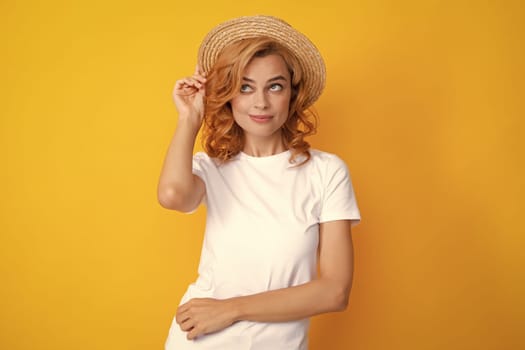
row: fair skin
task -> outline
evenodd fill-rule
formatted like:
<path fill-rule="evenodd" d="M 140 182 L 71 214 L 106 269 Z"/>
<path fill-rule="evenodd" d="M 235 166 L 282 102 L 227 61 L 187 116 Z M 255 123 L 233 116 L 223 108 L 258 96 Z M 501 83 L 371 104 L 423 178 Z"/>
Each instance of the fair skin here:
<path fill-rule="evenodd" d="M 186 332 L 188 340 L 219 331 L 241 320 L 260 322 L 282 322 L 303 319 L 314 315 L 346 309 L 352 284 L 353 268 L 353 250 L 350 221 L 340 220 L 320 224 L 319 241 L 319 274 L 315 280 L 296 286 L 227 299 L 195 298 L 180 306 L 177 311 L 176 320 L 182 330 Z M 291 94 L 290 75 L 283 59 L 278 54 L 254 58 L 244 71 L 241 89 L 231 102 L 234 119 L 244 131 L 246 143 L 243 152 L 253 156 L 267 156 L 285 151 L 280 129 L 286 118 Z M 193 76 L 176 81 L 173 96 L 180 117 L 176 131 L 168 150 L 159 181 L 158 192 L 159 201 L 165 208 L 186 212 L 196 208 L 204 196 L 206 189 L 201 179 L 192 173 L 192 158 L 194 143 L 204 115 L 205 77 L 197 67 Z"/>
<path fill-rule="evenodd" d="M 254 156 L 265 156 L 283 152 L 285 148 L 282 141 L 281 127 L 287 120 L 291 94 L 290 74 L 283 59 L 277 55 L 268 55 L 267 57 L 255 57 L 246 68 L 242 77 L 241 92 L 232 99 L 231 103 L 233 115 L 236 123 L 244 130 L 245 140 L 244 152 Z"/>

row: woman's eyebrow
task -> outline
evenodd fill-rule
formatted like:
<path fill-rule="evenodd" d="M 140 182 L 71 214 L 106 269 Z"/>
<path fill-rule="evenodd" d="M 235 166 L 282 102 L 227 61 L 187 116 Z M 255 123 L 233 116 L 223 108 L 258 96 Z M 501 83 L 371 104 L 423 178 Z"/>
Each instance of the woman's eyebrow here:
<path fill-rule="evenodd" d="M 286 81 L 286 78 L 284 76 L 278 75 L 280 76 L 277 76 L 267 81 L 270 82 L 281 80 Z"/>
<path fill-rule="evenodd" d="M 275 77 L 274 77 L 268 80 L 267 82 L 272 82 L 280 80 L 286 81 L 286 78 L 284 76 L 280 75 Z M 251 79 L 247 77 L 243 77 L 242 80 L 245 81 L 253 83 L 255 83 L 255 80 Z"/>

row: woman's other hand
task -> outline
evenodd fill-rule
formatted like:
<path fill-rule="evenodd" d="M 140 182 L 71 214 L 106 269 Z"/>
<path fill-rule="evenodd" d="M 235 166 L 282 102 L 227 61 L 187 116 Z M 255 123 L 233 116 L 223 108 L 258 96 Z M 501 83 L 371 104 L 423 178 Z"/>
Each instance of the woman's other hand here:
<path fill-rule="evenodd" d="M 176 321 L 179 325 L 182 331 L 187 332 L 187 339 L 191 340 L 201 335 L 219 331 L 232 325 L 235 319 L 235 311 L 228 299 L 221 300 L 210 298 L 195 298 L 178 307 L 176 317 Z"/>
<path fill-rule="evenodd" d="M 189 118 L 196 126 L 200 127 L 204 114 L 205 109 L 204 105 L 206 77 L 200 71 L 197 65 L 193 76 L 181 79 L 176 82 L 173 92 L 173 99 L 179 114 L 179 119 L 184 118 Z"/>

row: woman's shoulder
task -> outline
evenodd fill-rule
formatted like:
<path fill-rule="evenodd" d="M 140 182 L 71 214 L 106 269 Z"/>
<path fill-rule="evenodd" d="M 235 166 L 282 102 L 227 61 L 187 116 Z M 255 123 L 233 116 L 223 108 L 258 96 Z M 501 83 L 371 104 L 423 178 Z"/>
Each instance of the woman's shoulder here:
<path fill-rule="evenodd" d="M 206 153 L 202 151 L 197 151 L 193 156 L 194 159 L 199 160 L 209 160 L 211 159 Z"/>
<path fill-rule="evenodd" d="M 216 164 L 218 163 L 218 159 L 213 157 L 210 157 L 206 152 L 202 151 L 198 151 L 193 155 L 193 159 L 195 162 L 212 164 Z"/>
<path fill-rule="evenodd" d="M 308 163 L 310 163 L 310 168 L 314 171 L 319 173 L 322 178 L 329 179 L 336 174 L 349 174 L 349 168 L 344 160 L 339 156 L 337 154 L 319 150 L 317 149 L 310 149 L 310 153 L 311 157 Z"/>
<path fill-rule="evenodd" d="M 344 160 L 334 153 L 332 153 L 324 151 L 317 149 L 310 149 L 309 151 L 311 156 L 310 161 L 315 162 L 313 163 L 325 164 L 325 165 L 329 164 L 338 165 L 340 166 L 345 164 Z"/>
<path fill-rule="evenodd" d="M 201 151 L 197 151 L 193 156 L 193 165 L 194 169 L 195 167 L 203 169 L 217 168 L 220 164 L 219 160 L 217 158 L 211 157 L 205 152 Z"/>

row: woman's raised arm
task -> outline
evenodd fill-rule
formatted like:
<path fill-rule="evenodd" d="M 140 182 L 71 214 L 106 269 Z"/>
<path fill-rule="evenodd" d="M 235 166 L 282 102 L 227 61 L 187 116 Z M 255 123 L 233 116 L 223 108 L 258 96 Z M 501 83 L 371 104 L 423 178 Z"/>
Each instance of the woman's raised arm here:
<path fill-rule="evenodd" d="M 168 149 L 161 172 L 158 185 L 158 201 L 165 208 L 184 212 L 188 212 L 196 208 L 205 194 L 205 186 L 202 180 L 192 173 L 192 160 L 195 141 L 203 120 L 204 112 L 205 83 L 206 79 L 200 72 L 197 66 L 195 72 L 192 77 L 188 77 L 177 81 L 173 91 L 173 98 L 179 114 L 178 124 Z"/>

